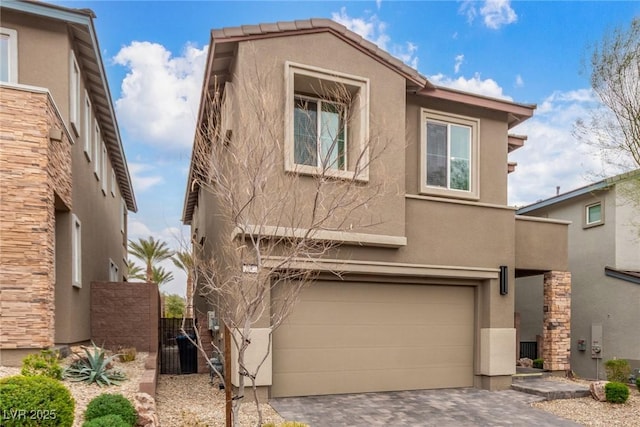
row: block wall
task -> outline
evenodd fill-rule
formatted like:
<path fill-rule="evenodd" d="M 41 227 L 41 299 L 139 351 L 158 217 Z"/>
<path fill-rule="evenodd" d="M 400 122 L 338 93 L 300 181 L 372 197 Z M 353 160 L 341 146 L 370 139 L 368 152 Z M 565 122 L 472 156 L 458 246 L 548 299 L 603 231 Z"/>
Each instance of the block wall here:
<path fill-rule="evenodd" d="M 571 273 L 567 272 L 551 271 L 544 274 L 544 283 L 543 348 L 544 369 L 555 371 L 565 371 L 570 369 L 570 343 L 571 321 Z"/>

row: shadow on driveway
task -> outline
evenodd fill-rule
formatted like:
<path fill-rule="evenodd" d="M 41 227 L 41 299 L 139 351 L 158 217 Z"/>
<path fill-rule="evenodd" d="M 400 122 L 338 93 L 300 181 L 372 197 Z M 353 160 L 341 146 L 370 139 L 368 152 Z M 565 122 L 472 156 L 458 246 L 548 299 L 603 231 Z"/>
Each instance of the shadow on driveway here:
<path fill-rule="evenodd" d="M 472 388 L 454 389 L 426 390 L 301 397 L 270 399 L 270 405 L 286 420 L 304 422 L 312 427 L 361 426 L 456 426 L 543 426 L 564 427 L 581 425 L 532 407 L 528 403 L 544 400 L 540 397 L 511 390 L 493 392 Z"/>

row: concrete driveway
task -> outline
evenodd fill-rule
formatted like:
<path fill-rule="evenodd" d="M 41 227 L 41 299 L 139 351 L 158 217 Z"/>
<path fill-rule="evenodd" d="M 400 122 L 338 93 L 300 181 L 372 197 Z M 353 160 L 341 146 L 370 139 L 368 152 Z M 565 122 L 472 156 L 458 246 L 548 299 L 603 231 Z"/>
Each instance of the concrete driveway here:
<path fill-rule="evenodd" d="M 286 420 L 304 422 L 313 427 L 360 426 L 449 426 L 453 427 L 468 426 L 548 426 L 559 427 L 580 425 L 535 408 L 530 407 L 529 403 L 544 399 L 540 397 L 512 390 L 493 392 L 471 388 L 454 389 L 428 390 L 302 397 L 270 399 L 270 405 Z"/>

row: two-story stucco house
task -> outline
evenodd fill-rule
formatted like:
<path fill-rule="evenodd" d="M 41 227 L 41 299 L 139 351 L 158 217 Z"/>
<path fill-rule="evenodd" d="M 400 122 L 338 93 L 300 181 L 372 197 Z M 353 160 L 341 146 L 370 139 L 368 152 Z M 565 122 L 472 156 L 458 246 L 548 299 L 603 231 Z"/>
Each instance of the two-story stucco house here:
<path fill-rule="evenodd" d="M 640 193 L 640 170 L 601 180 L 597 182 L 521 208 L 518 213 L 540 217 L 557 218 L 572 222 L 569 228 L 569 266 L 572 276 L 571 368 L 581 377 L 605 379 L 604 361 L 615 358 L 627 359 L 634 368 L 640 368 L 640 335 L 637 330 L 640 320 L 640 220 L 638 213 L 638 197 Z M 540 276 L 517 280 L 516 309 L 521 315 L 521 341 L 536 342 L 536 335 L 542 334 L 542 313 L 543 299 L 539 288 Z"/>
<path fill-rule="evenodd" d="M 90 284 L 94 281 L 122 281 L 126 275 L 127 233 L 127 212 L 137 208 L 94 25 L 92 11 L 64 8 L 40 2 L 13 1 L 1 3 L 0 49 L 0 365 L 19 364 L 25 354 L 39 349 L 85 341 L 90 338 Z"/>
<path fill-rule="evenodd" d="M 305 266 L 326 272 L 303 291 L 289 319 L 273 333 L 272 364 L 266 385 L 272 397 L 473 386 L 490 389 L 507 388 L 515 371 L 516 341 L 513 282 L 516 276 L 545 273 L 544 293 L 568 301 L 571 277 L 567 272 L 567 223 L 520 217 L 507 204 L 507 173 L 515 166 L 508 163 L 508 153 L 522 145 L 526 137 L 508 134 L 510 129 L 531 117 L 536 107 L 462 92 L 432 85 L 426 77 L 341 25 L 326 18 L 212 30 L 198 123 L 198 128 L 212 119 L 205 100 L 233 91 L 226 126 L 233 146 L 237 132 L 250 124 L 242 122 L 245 109 L 265 91 L 276 100 L 281 117 L 267 130 L 282 150 L 282 163 L 276 174 L 297 179 L 301 187 L 317 173 L 323 155 L 335 157 L 335 180 L 352 178 L 351 150 L 367 135 L 383 135 L 389 146 L 371 162 L 359 188 L 365 193 L 384 184 L 388 190 L 369 208 L 377 223 L 367 228 L 318 235 L 318 239 L 338 239 L 342 246 Z M 191 225 L 194 241 L 205 242 L 205 252 L 229 244 L 234 235 L 224 232 L 217 214 L 221 202 L 194 181 L 197 168 L 192 164 L 185 201 L 184 222 Z M 552 370 L 564 370 L 568 364 L 568 315 L 554 307 L 545 314 L 545 319 L 558 325 L 546 334 Z M 346 135 L 330 150 L 325 150 L 321 136 L 335 113 L 329 88 L 343 86 L 354 101 L 342 105 L 356 121 L 341 131 Z M 269 78 L 268 85 L 250 94 L 242 90 L 257 79 Z M 276 238 L 279 224 L 261 224 L 262 230 L 273 229 Z M 301 123 L 311 124 L 313 131 L 301 130 Z M 340 277 L 329 273 L 340 270 Z"/>

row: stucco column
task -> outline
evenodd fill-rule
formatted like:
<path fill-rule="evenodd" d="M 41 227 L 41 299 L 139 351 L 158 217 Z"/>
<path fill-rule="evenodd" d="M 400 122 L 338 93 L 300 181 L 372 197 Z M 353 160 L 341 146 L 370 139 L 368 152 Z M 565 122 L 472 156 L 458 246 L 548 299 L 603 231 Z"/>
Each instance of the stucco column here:
<path fill-rule="evenodd" d="M 564 371 L 570 369 L 570 330 L 571 308 L 571 272 L 549 271 L 544 274 L 544 308 L 543 327 L 543 349 L 544 369 L 554 371 Z"/>

